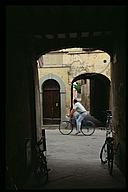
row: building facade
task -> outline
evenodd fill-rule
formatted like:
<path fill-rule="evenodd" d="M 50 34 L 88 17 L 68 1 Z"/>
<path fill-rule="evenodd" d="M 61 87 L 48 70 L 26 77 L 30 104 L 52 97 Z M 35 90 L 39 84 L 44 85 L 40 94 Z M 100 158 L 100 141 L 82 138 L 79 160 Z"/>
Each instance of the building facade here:
<path fill-rule="evenodd" d="M 94 73 L 98 74 L 102 74 L 110 80 L 111 79 L 110 68 L 110 55 L 100 50 L 98 50 L 92 51 L 88 49 L 78 48 L 67 48 L 69 49 L 64 49 L 56 51 L 52 51 L 40 57 L 37 62 L 38 64 L 38 69 L 41 99 L 42 117 L 43 122 L 41 123 L 45 124 L 45 123 L 45 119 L 49 120 L 46 124 L 54 124 L 58 123 L 57 118 L 61 120 L 65 119 L 66 114 L 68 114 L 71 106 L 71 85 L 74 78 L 81 74 L 86 74 L 86 73 L 90 74 Z M 86 83 L 84 80 L 80 80 L 81 88 L 81 94 L 78 94 L 76 90 L 73 87 L 73 96 L 78 98 L 89 111 L 90 109 L 89 101 L 90 87 L 90 83 L 89 79 L 86 79 Z M 51 101 L 51 106 L 48 104 L 47 108 L 45 107 L 45 112 L 43 109 L 44 107 L 43 107 L 47 100 L 52 100 L 51 98 L 55 96 L 56 97 L 55 93 L 54 96 L 50 96 L 47 92 L 47 96 L 43 94 L 46 92 L 46 90 L 43 89 L 43 84 L 50 79 L 51 80 L 51 84 L 52 84 L 52 80 L 59 84 L 58 85 L 58 89 L 60 96 L 58 101 L 54 100 L 53 103 Z M 47 88 L 47 91 L 51 92 L 51 90 L 49 89 L 57 89 L 52 87 L 52 88 Z M 55 115 L 54 113 L 60 114 L 60 116 L 56 117 Z M 51 119 L 51 123 L 50 122 L 50 117 L 51 118 L 55 120 L 53 122 Z M 54 112 L 53 114 L 53 112 L 52 111 L 54 107 Z M 49 112 L 47 114 L 47 109 L 48 109 Z M 57 93 L 58 92 L 54 90 L 54 92 L 55 92 Z M 46 100 L 44 100 L 45 96 Z M 53 94 L 53 90 L 52 93 Z"/>

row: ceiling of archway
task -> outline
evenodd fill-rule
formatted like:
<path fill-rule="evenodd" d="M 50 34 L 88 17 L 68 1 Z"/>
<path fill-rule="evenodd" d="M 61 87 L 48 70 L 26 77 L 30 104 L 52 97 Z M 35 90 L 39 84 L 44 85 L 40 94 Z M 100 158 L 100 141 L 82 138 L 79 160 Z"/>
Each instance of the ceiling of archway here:
<path fill-rule="evenodd" d="M 42 34 L 52 33 L 54 34 L 63 32 L 67 33 L 72 32 L 78 31 L 77 32 L 86 31 L 106 31 L 111 29 L 116 25 L 115 20 L 120 17 L 123 10 L 117 6 L 66 6 L 62 5 L 64 6 L 8 6 L 7 9 L 7 15 L 12 17 L 7 18 L 15 25 L 12 26 L 16 29 L 25 33 L 29 33 L 37 35 Z"/>
<path fill-rule="evenodd" d="M 7 6 L 6 10 L 7 32 L 13 34 L 17 34 L 28 38 L 33 41 L 35 47 L 41 50 L 42 44 L 45 45 L 45 50 L 51 50 L 59 48 L 74 47 L 79 44 L 85 48 L 85 41 L 87 46 L 98 48 L 100 47 L 104 49 L 104 38 L 107 43 L 111 42 L 111 36 L 113 31 L 117 31 L 118 27 L 123 23 L 122 17 L 124 14 L 124 6 L 95 6 L 89 5 L 91 6 L 80 5 L 82 6 L 66 5 L 57 6 L 55 5 L 32 6 L 25 5 L 27 6 Z"/>

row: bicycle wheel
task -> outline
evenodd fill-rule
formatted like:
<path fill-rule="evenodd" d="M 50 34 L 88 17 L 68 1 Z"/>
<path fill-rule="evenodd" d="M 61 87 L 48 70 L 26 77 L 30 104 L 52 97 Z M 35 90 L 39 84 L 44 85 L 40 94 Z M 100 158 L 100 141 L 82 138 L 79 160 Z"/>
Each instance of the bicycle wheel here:
<path fill-rule="evenodd" d="M 105 142 L 102 147 L 100 153 L 101 164 L 102 163 L 104 164 L 107 163 L 107 146 L 106 142 Z"/>
<path fill-rule="evenodd" d="M 81 124 L 81 131 L 85 136 L 89 136 L 93 134 L 95 130 L 95 124 L 91 121 L 86 121 L 86 122 Z"/>
<path fill-rule="evenodd" d="M 62 121 L 61 123 L 60 121 L 59 129 L 60 133 L 64 135 L 68 135 L 73 131 L 73 127 L 70 121 Z"/>
<path fill-rule="evenodd" d="M 108 160 L 108 166 L 109 174 L 112 175 L 113 167 L 113 159 L 114 155 L 113 146 L 112 144 L 107 144 Z"/>

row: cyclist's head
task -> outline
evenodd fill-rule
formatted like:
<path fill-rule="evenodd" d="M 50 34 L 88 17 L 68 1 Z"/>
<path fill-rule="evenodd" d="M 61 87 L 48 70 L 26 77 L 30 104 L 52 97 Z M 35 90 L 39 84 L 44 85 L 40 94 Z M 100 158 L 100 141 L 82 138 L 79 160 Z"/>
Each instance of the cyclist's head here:
<path fill-rule="evenodd" d="M 77 99 L 74 99 L 74 105 L 77 101 L 78 103 Z"/>

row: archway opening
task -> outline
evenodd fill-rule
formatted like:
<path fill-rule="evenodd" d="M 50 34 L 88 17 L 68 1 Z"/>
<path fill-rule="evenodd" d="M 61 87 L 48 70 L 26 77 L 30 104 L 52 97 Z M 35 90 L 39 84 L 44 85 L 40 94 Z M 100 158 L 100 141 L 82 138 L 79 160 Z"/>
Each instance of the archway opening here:
<path fill-rule="evenodd" d="M 71 101 L 76 97 L 85 107 L 90 113 L 92 115 L 100 121 L 101 121 L 104 126 L 105 126 L 106 120 L 106 116 L 105 114 L 106 110 L 110 109 L 111 108 L 111 104 L 110 99 L 111 101 L 110 95 L 110 91 L 111 89 L 110 84 L 110 80 L 104 75 L 97 73 L 87 73 L 79 75 L 73 79 L 71 89 Z M 77 90 L 77 95 L 76 92 L 74 96 L 74 93 L 73 89 L 74 87 L 74 83 L 77 83 L 80 87 L 80 91 Z M 78 83 L 79 81 L 79 85 Z M 79 95 L 78 93 L 79 91 Z M 72 106 L 72 103 L 71 104 Z"/>
<path fill-rule="evenodd" d="M 72 48 L 67 48 L 48 52 L 40 56 L 37 61 L 38 65 L 39 79 L 41 85 L 41 79 L 52 78 L 56 80 L 60 85 L 63 84 L 64 89 L 61 88 L 61 106 L 60 110 L 61 114 L 61 120 L 65 119 L 66 114 L 68 114 L 70 109 L 72 105 L 71 88 L 72 87 L 71 83 L 77 81 L 82 81 L 79 83 L 83 86 L 81 88 L 82 94 L 82 102 L 91 113 L 96 117 L 97 117 L 104 122 L 103 118 L 101 112 L 102 112 L 110 107 L 108 103 L 109 97 L 110 94 L 109 85 L 107 87 L 107 78 L 110 83 L 111 77 L 111 71 L 110 66 L 111 64 L 110 59 L 110 55 L 106 52 L 102 50 L 91 48 L 85 48 L 76 47 Z M 102 102 L 98 104 L 98 93 L 100 93 L 100 97 L 103 93 L 104 94 Z M 40 90 L 42 93 L 43 94 L 43 90 Z M 88 87 L 88 93 L 86 92 Z M 101 114 L 99 116 L 97 112 Z M 78 97 L 78 91 L 77 94 Z M 43 119 L 43 113 L 42 116 Z M 95 92 L 94 90 L 95 87 Z"/>
<path fill-rule="evenodd" d="M 89 89 L 90 93 L 89 95 L 90 99 L 89 108 L 91 114 L 103 122 L 105 122 L 104 116 L 103 112 L 110 107 L 110 88 L 111 71 L 110 66 L 111 64 L 110 59 L 110 55 L 103 51 L 94 51 L 94 49 L 85 49 L 81 48 L 83 52 L 78 53 L 79 48 L 75 48 L 74 52 L 67 50 L 73 48 L 66 48 L 62 50 L 56 50 L 48 52 L 41 56 L 38 61 L 38 69 L 44 70 L 44 74 L 48 76 L 50 81 L 51 76 L 56 75 L 61 79 L 62 79 L 65 85 L 65 89 L 64 93 L 66 97 L 66 101 L 65 104 L 61 110 L 65 111 L 64 116 L 70 111 L 66 111 L 71 108 L 72 97 L 71 99 L 72 90 L 72 83 L 79 81 L 83 81 L 81 83 L 83 87 L 82 90 L 84 90 L 83 96 L 85 99 L 85 90 L 84 85 L 89 81 Z M 83 169 L 87 166 L 96 167 L 99 165 L 99 152 L 103 142 L 105 139 L 105 130 L 98 127 L 93 135 L 89 138 L 79 137 L 79 140 L 77 151 L 74 147 L 74 141 L 77 142 L 78 140 L 77 138 L 71 137 L 74 135 L 74 131 L 69 137 L 69 142 L 67 142 L 67 138 L 60 134 L 58 130 L 47 127 L 46 129 L 47 141 L 48 152 L 47 154 L 49 158 L 48 160 L 52 170 L 50 174 L 51 180 L 52 182 L 52 174 L 55 174 L 54 169 L 59 173 L 54 175 L 58 178 L 61 171 L 64 171 L 63 176 L 65 175 L 72 174 L 72 171 L 69 171 L 69 167 L 73 165 L 74 169 L 78 166 L 78 169 Z M 84 54 L 88 57 L 82 63 L 82 57 L 80 54 L 84 55 Z M 103 57 L 99 57 L 96 55 L 101 55 L 105 53 L 107 54 L 107 59 Z M 79 167 L 77 163 L 77 158 L 82 163 L 81 166 L 83 167 Z M 89 57 L 94 56 L 90 63 Z M 84 150 L 89 145 L 89 151 Z M 84 146 L 80 144 L 83 139 Z M 58 168 L 58 161 L 61 166 Z M 71 161 L 73 156 L 75 160 Z M 42 73 L 40 71 L 40 79 Z M 42 88 L 42 96 L 44 91 Z M 94 152 L 92 146 L 94 146 Z M 73 181 L 76 180 L 76 176 Z M 99 59 L 97 62 L 97 58 Z M 84 151 L 84 153 L 80 152 Z M 82 172 L 78 173 L 81 174 Z"/>

